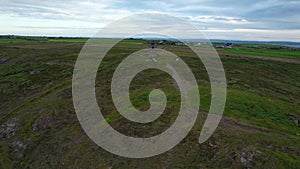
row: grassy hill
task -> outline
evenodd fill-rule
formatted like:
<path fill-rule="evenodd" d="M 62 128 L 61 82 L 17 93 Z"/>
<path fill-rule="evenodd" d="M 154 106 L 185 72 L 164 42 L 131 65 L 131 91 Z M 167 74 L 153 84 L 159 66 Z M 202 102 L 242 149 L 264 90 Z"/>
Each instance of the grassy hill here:
<path fill-rule="evenodd" d="M 220 53 L 226 74 L 228 86 L 227 101 L 223 118 L 217 130 L 210 139 L 203 144 L 198 144 L 198 138 L 210 104 L 210 85 L 205 68 L 199 59 L 185 46 L 161 45 L 157 47 L 166 49 L 180 56 L 189 66 L 198 80 L 201 99 L 200 111 L 197 121 L 189 135 L 179 144 L 171 150 L 163 154 L 145 159 L 131 159 L 117 156 L 105 151 L 90 140 L 81 128 L 73 108 L 71 82 L 74 65 L 78 55 L 85 40 L 57 39 L 44 41 L 19 40 L 15 41 L 0 40 L 0 159 L 0 168 L 152 168 L 296 168 L 300 168 L 300 128 L 299 124 L 300 116 L 300 64 L 231 56 L 228 52 L 236 53 L 278 57 L 285 53 L 294 58 L 298 59 L 298 53 L 292 48 L 285 48 L 279 53 L 277 48 L 260 49 L 254 53 L 252 48 L 246 45 L 241 50 L 229 49 L 227 54 Z M 101 107 L 107 120 L 115 129 L 127 135 L 139 137 L 153 136 L 167 129 L 174 121 L 179 109 L 180 94 L 170 76 L 160 70 L 151 70 L 143 71 L 135 77 L 130 87 L 130 96 L 134 106 L 142 110 L 149 108 L 148 95 L 153 88 L 160 88 L 167 94 L 168 102 L 166 109 L 162 116 L 153 122 L 141 125 L 130 122 L 121 116 L 116 110 L 111 99 L 110 84 L 114 70 L 123 59 L 132 52 L 148 47 L 143 41 L 125 40 L 114 47 L 105 58 L 100 66 L 97 76 L 96 91 L 98 103 Z"/>

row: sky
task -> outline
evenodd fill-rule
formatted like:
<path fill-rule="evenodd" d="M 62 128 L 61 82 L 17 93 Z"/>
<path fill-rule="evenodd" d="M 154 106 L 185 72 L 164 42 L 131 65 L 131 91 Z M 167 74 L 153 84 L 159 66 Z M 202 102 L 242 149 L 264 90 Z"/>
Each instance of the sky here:
<path fill-rule="evenodd" d="M 106 25 L 124 17 L 139 13 L 149 12 L 166 14 L 180 18 L 190 23 L 199 29 L 210 39 L 247 40 L 270 41 L 291 41 L 300 42 L 300 0 L 164 0 L 155 1 L 137 0 L 91 0 L 87 1 L 79 0 L 12 0 L 0 0 L 0 35 L 12 34 L 17 35 L 56 36 L 88 37 L 92 36 L 100 29 Z"/>

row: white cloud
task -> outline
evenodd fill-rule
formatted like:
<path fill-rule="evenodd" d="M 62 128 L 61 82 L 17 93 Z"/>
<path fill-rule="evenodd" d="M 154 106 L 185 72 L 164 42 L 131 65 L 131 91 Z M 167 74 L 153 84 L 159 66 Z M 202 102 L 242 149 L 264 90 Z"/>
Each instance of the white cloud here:
<path fill-rule="evenodd" d="M 300 33 L 297 31 L 300 27 L 299 16 L 300 18 L 300 1 L 294 0 L 288 0 L 284 1 L 276 0 L 258 0 L 246 1 L 224 0 L 199 0 L 181 1 L 183 0 L 150 1 L 130 0 L 132 1 L 114 0 L 91 0 L 87 1 L 75 0 L 54 0 L 50 1 L 30 0 L 23 1 L 19 0 L 13 0 L 7 1 L 1 0 L 0 13 L 1 24 L 0 34 L 31 34 L 47 34 L 76 35 L 81 36 L 92 35 L 95 30 L 109 23 L 125 16 L 137 13 L 144 12 L 164 13 L 179 17 L 186 20 L 201 29 L 206 31 L 210 37 L 217 38 L 235 39 L 250 38 L 262 39 L 267 38 L 294 40 L 300 41 L 297 37 L 300 37 Z"/>
<path fill-rule="evenodd" d="M 221 16 L 189 16 L 190 21 L 194 22 L 198 22 L 213 23 L 217 23 L 234 24 L 245 24 L 249 23 L 249 21 L 243 18 L 237 17 Z"/>
<path fill-rule="evenodd" d="M 287 40 L 291 41 L 300 42 L 300 37 L 294 35 L 300 35 L 300 29 L 294 30 L 271 30 L 251 29 L 234 29 L 230 30 L 203 30 L 202 32 L 207 36 L 212 39 L 219 39 L 220 37 L 224 39 L 239 40 L 252 40 L 271 41 L 287 41 Z"/>

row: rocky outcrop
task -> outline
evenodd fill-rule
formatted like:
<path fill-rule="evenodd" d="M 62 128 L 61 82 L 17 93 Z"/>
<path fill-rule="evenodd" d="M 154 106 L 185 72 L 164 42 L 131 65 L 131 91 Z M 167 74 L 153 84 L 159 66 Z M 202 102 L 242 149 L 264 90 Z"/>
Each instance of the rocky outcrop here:
<path fill-rule="evenodd" d="M 8 60 L 8 58 L 4 57 L 5 58 L 0 58 L 0 64 L 3 64 L 7 62 Z"/>
<path fill-rule="evenodd" d="M 14 135 L 17 130 L 19 129 L 20 125 L 20 124 L 16 118 L 13 118 L 8 120 L 0 126 L 0 130 L 1 138 L 0 138 L 1 140 L 5 140 L 9 138 Z"/>
<path fill-rule="evenodd" d="M 54 126 L 54 120 L 52 116 L 50 115 L 42 115 L 37 119 L 36 119 L 32 126 L 32 131 L 35 132 L 42 130 L 44 130 L 48 128 L 50 128 Z"/>
<path fill-rule="evenodd" d="M 10 143 L 9 147 L 12 151 L 12 153 L 16 158 L 20 158 L 19 159 L 24 157 L 24 151 L 26 147 L 26 146 L 22 141 L 18 140 L 16 141 L 12 141 L 14 142 Z"/>
<path fill-rule="evenodd" d="M 292 121 L 293 121 L 293 123 L 297 126 L 299 126 L 300 119 L 293 115 L 287 115 L 288 119 Z"/>

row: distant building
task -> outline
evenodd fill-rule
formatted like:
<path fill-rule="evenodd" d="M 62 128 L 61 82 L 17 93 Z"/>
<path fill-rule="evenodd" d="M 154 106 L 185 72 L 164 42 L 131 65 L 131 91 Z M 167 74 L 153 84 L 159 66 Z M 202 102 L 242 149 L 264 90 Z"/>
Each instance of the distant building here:
<path fill-rule="evenodd" d="M 185 44 L 181 42 L 176 42 L 175 45 L 180 46 Z"/>
<path fill-rule="evenodd" d="M 160 45 L 165 45 L 166 44 L 166 40 L 161 40 L 157 43 Z"/>
<path fill-rule="evenodd" d="M 217 45 L 214 47 L 219 48 L 232 48 L 233 44 L 231 43 L 226 43 L 222 45 Z"/>
<path fill-rule="evenodd" d="M 232 48 L 232 45 L 234 44 L 230 43 L 226 43 L 224 46 L 224 48 Z"/>

